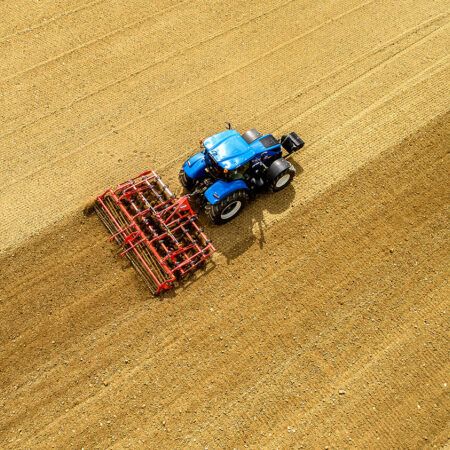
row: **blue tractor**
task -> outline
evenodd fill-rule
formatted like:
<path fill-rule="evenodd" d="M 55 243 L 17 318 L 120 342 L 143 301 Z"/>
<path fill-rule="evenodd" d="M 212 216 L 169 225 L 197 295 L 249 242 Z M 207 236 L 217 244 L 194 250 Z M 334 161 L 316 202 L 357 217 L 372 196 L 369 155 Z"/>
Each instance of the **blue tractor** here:
<path fill-rule="evenodd" d="M 180 182 L 190 195 L 200 201 L 200 205 L 213 223 L 218 224 L 226 223 L 238 215 L 246 204 L 260 192 L 266 190 L 273 192 L 280 191 L 289 185 L 295 174 L 295 169 L 282 155 L 282 147 L 286 150 L 288 155 L 301 149 L 304 145 L 304 141 L 292 132 L 278 140 L 271 134 L 263 135 L 254 128 L 241 135 L 228 124 L 228 129 L 201 141 L 202 150 L 187 160 L 183 165 L 179 175 Z"/>

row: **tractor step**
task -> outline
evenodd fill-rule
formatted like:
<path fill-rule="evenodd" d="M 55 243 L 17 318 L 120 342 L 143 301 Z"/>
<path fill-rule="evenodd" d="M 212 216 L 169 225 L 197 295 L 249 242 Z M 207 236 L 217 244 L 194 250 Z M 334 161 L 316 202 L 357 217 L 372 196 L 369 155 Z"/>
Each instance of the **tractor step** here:
<path fill-rule="evenodd" d="M 161 291 L 171 289 L 176 281 L 201 266 L 203 262 L 215 252 L 215 248 L 197 224 L 197 216 L 191 209 L 187 195 L 177 199 L 154 171 L 148 171 L 129 181 L 122 183 L 114 189 L 109 189 L 95 200 L 95 211 L 112 235 L 110 241 L 114 240 L 122 247 L 121 256 L 127 256 L 154 295 L 158 295 Z"/>

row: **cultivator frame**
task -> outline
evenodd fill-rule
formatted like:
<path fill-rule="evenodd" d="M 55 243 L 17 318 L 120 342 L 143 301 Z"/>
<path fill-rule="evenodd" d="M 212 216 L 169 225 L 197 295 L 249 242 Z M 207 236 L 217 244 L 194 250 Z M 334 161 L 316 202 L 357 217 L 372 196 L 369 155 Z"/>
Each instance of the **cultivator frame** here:
<path fill-rule="evenodd" d="M 191 208 L 188 196 L 177 198 L 154 171 L 147 171 L 137 177 L 119 185 L 114 189 L 109 189 L 95 200 L 95 210 L 112 235 L 110 241 L 115 240 L 122 248 L 121 257 L 127 256 L 155 296 L 162 291 L 170 289 L 174 286 L 174 282 L 200 266 L 208 258 L 215 252 L 215 248 L 196 222 L 197 216 Z"/>

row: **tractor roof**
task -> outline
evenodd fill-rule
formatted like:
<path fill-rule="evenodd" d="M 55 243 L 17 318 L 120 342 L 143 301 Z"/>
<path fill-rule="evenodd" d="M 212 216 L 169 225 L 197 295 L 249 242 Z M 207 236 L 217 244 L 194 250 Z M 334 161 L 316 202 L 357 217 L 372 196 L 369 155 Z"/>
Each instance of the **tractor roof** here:
<path fill-rule="evenodd" d="M 204 140 L 203 145 L 208 152 L 221 167 L 228 170 L 233 170 L 241 166 L 263 152 L 269 149 L 280 145 L 276 139 L 271 135 L 264 136 L 256 140 L 249 145 L 236 130 L 227 130 L 214 135 Z"/>

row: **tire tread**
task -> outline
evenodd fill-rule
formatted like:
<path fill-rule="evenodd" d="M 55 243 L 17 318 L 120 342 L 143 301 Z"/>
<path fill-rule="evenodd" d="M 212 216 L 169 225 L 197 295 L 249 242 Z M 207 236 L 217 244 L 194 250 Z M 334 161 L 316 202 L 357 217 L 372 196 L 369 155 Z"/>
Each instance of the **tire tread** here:
<path fill-rule="evenodd" d="M 225 197 L 215 204 L 214 205 L 208 202 L 206 203 L 205 208 L 205 212 L 211 221 L 217 225 L 225 223 L 231 220 L 239 214 L 248 202 L 249 198 L 247 191 L 243 189 L 238 189 Z M 230 218 L 225 220 L 220 217 L 221 212 L 227 204 L 234 201 L 241 201 L 242 206 L 238 213 L 234 216 Z"/>

